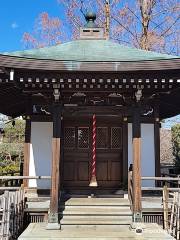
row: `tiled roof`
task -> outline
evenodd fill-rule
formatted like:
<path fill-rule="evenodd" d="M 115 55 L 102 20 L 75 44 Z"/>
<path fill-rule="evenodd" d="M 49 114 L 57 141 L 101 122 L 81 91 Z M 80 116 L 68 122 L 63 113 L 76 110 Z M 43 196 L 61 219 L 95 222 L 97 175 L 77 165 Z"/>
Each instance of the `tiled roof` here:
<path fill-rule="evenodd" d="M 111 41 L 103 40 L 99 40 L 78 40 L 61 44 L 55 46 L 36 49 L 20 51 L 2 53 L 6 55 L 22 57 L 26 58 L 45 59 L 60 60 L 67 61 L 71 60 L 72 61 L 95 61 L 99 62 L 108 61 L 132 61 L 155 60 L 159 60 L 179 58 L 179 57 L 155 52 L 142 50 L 121 45 L 117 43 Z"/>

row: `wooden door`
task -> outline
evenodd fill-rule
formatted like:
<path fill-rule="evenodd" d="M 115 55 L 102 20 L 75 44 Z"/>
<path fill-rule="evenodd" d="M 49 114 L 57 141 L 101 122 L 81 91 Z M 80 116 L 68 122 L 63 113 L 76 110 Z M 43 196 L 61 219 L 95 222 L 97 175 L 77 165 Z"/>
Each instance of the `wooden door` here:
<path fill-rule="evenodd" d="M 63 187 L 68 190 L 75 189 L 88 189 L 91 176 L 92 147 L 92 119 L 83 117 L 80 119 L 64 120 L 64 143 L 63 170 L 62 174 L 63 180 Z M 105 189 L 116 188 L 117 190 L 122 182 L 122 130 L 121 123 L 117 119 L 97 117 L 97 142 L 96 146 L 97 148 L 96 152 L 97 156 L 97 174 L 98 188 Z"/>

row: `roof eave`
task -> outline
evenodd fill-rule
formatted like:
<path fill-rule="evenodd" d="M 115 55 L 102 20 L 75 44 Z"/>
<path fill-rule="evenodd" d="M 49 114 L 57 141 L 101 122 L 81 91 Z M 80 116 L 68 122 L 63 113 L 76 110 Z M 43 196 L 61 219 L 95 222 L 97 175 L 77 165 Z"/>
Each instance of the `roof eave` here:
<path fill-rule="evenodd" d="M 13 56 L 5 55 L 0 54 L 0 66 L 5 68 L 24 69 L 39 70 L 62 71 L 100 71 L 111 72 L 138 71 L 161 70 L 180 70 L 180 58 L 165 59 L 153 60 L 129 61 L 111 61 L 107 62 L 87 61 L 67 61 L 61 60 L 41 59 L 29 58 Z"/>

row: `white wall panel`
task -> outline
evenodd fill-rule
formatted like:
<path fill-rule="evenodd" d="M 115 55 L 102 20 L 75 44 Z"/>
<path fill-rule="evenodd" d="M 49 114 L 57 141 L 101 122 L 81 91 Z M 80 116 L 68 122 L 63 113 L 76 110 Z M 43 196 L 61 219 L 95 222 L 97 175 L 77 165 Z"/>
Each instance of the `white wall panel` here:
<path fill-rule="evenodd" d="M 31 129 L 31 141 L 30 162 L 30 166 L 29 170 L 30 176 L 50 176 L 51 174 L 51 158 L 52 152 L 51 148 L 52 144 L 52 123 L 50 122 L 32 122 Z M 41 189 L 49 189 L 50 187 L 50 180 L 30 180 L 29 183 L 29 187 L 37 187 Z"/>
<path fill-rule="evenodd" d="M 155 176 L 155 158 L 154 139 L 154 124 L 141 124 L 141 152 L 142 156 L 141 163 L 141 168 L 142 176 Z M 132 163 L 133 162 L 132 155 L 132 125 L 130 122 L 128 125 L 128 164 Z M 154 186 L 154 181 L 143 181 L 142 186 Z"/>

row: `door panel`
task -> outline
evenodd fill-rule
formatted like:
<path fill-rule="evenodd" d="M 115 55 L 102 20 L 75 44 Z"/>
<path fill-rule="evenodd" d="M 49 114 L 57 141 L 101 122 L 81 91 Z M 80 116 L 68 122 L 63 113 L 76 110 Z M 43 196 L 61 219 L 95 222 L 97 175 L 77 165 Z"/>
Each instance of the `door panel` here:
<path fill-rule="evenodd" d="M 91 176 L 92 150 L 92 119 L 88 118 L 83 118 L 79 119 L 65 120 L 64 123 L 64 145 L 63 168 L 63 184 L 64 188 L 69 190 L 73 188 L 80 189 L 88 189 Z M 98 187 L 103 189 L 108 188 L 118 188 L 122 182 L 122 132 L 121 123 L 116 119 L 97 117 L 96 146 L 96 163 Z"/>
<path fill-rule="evenodd" d="M 74 179 L 74 174 L 75 166 L 74 162 L 68 161 L 64 163 L 64 181 L 73 181 Z"/>
<path fill-rule="evenodd" d="M 108 181 L 108 165 L 107 161 L 97 161 L 97 181 Z"/>
<path fill-rule="evenodd" d="M 120 181 L 121 177 L 119 173 L 121 169 L 121 165 L 119 161 L 112 161 L 111 164 L 111 180 L 114 181 Z"/>
<path fill-rule="evenodd" d="M 89 179 L 89 162 L 85 161 L 81 162 L 79 162 L 77 167 L 78 173 L 78 181 L 88 181 Z"/>

